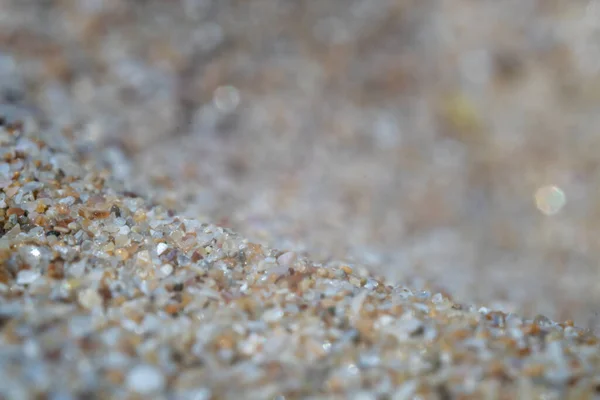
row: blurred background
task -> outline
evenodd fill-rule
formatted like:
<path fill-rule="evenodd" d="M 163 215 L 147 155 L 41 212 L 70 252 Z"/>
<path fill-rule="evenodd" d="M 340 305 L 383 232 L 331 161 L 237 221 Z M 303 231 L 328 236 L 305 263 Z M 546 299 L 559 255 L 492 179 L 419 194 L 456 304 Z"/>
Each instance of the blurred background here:
<path fill-rule="evenodd" d="M 541 313 L 558 320 L 571 318 L 584 327 L 600 328 L 600 12 L 600 1 L 589 0 L 1 0 L 0 5 L 0 102 L 20 105 L 38 116 L 44 125 L 79 138 L 81 151 L 91 153 L 131 189 L 179 212 L 232 228 L 253 240 L 279 248 L 306 252 L 318 260 L 340 259 L 362 264 L 395 281 L 423 285 L 426 280 L 450 292 L 457 301 L 475 302 L 531 316 Z"/>

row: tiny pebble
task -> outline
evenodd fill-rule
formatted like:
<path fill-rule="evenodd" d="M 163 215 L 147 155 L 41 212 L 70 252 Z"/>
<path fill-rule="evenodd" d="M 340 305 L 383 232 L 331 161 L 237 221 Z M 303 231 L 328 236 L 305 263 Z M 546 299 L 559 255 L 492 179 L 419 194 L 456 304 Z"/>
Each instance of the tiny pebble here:
<path fill-rule="evenodd" d="M 148 395 L 163 390 L 166 383 L 165 377 L 161 371 L 155 367 L 150 365 L 139 365 L 131 369 L 127 376 L 126 381 L 127 387 L 131 390 L 139 394 Z"/>
<path fill-rule="evenodd" d="M 159 256 L 163 254 L 168 248 L 168 245 L 162 242 L 158 244 L 156 249 Z"/>
<path fill-rule="evenodd" d="M 91 288 L 87 288 L 79 292 L 78 297 L 79 302 L 84 308 L 91 309 L 100 306 L 102 303 L 102 299 L 96 290 Z"/>
<path fill-rule="evenodd" d="M 20 270 L 17 276 L 16 283 L 21 285 L 30 284 L 37 280 L 41 275 L 38 271 L 30 270 Z"/>
<path fill-rule="evenodd" d="M 170 264 L 164 264 L 160 269 L 161 272 L 164 277 L 171 275 L 171 274 L 173 271 L 173 266 Z"/>
<path fill-rule="evenodd" d="M 297 254 L 294 252 L 289 251 L 283 254 L 278 257 L 277 260 L 278 264 L 284 266 L 290 266 L 295 262 L 297 258 Z"/>

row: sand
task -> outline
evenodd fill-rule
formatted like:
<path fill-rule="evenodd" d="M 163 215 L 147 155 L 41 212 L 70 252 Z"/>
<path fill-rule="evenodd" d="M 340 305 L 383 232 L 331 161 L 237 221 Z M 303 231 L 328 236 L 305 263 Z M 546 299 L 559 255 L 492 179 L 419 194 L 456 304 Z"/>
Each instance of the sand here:
<path fill-rule="evenodd" d="M 596 338 L 582 328 L 596 328 L 598 303 L 597 121 L 599 52 L 595 43 L 600 12 L 596 2 L 374 1 L 295 3 L 283 1 L 220 2 L 200 1 L 149 2 L 91 1 L 26 2 L 14 0 L 0 3 L 0 111 L 5 117 L 2 147 L 6 163 L 1 166 L 3 193 L 2 343 L 8 345 L 0 360 L 11 377 L 0 393 L 11 399 L 41 393 L 125 397 L 130 391 L 142 396 L 232 397 L 244 393 L 260 398 L 359 394 L 369 399 L 401 392 L 407 399 L 419 391 L 445 396 L 493 396 L 503 384 L 507 398 L 594 392 Z"/>

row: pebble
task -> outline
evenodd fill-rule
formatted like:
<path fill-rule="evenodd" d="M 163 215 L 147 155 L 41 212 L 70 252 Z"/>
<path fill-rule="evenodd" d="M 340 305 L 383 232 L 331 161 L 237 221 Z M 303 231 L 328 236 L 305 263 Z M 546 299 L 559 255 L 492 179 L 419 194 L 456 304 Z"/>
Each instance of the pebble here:
<path fill-rule="evenodd" d="M 30 284 L 36 281 L 41 275 L 38 271 L 30 270 L 21 270 L 17 275 L 16 283 L 22 285 Z"/>
<path fill-rule="evenodd" d="M 168 249 L 168 245 L 162 242 L 158 244 L 156 248 L 157 254 L 158 255 L 160 256 L 161 255 Z"/>
<path fill-rule="evenodd" d="M 164 277 L 166 277 L 172 274 L 173 270 L 173 266 L 170 264 L 166 264 L 162 266 L 161 265 L 160 270 L 161 272 Z"/>
<path fill-rule="evenodd" d="M 284 266 L 290 266 L 295 262 L 297 258 L 297 254 L 294 252 L 286 252 L 278 257 L 277 260 L 278 264 Z"/>
<path fill-rule="evenodd" d="M 131 369 L 126 379 L 126 384 L 129 389 L 136 393 L 145 395 L 149 395 L 163 390 L 166 383 L 166 380 L 162 372 L 156 367 L 149 365 L 138 365 Z"/>
<path fill-rule="evenodd" d="M 84 308 L 91 309 L 100 306 L 102 303 L 102 299 L 96 290 L 92 289 L 93 288 L 89 288 L 83 290 L 79 292 L 78 297 L 79 302 Z"/>

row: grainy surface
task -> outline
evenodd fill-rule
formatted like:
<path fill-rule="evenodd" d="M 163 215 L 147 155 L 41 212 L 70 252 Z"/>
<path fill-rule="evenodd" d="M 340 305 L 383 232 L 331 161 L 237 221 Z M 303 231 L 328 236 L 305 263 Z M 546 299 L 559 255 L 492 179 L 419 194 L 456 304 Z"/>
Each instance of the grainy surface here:
<path fill-rule="evenodd" d="M 277 252 L 249 242 L 225 229 L 180 216 L 160 206 L 151 206 L 110 179 L 110 172 L 98 170 L 95 160 L 76 155 L 76 145 L 55 131 L 41 135 L 30 119 L 25 123 L 5 121 L 0 134 L 3 233 L 0 242 L 0 324 L 0 395 L 9 399 L 120 398 L 232 399 L 313 398 L 405 399 L 416 398 L 588 398 L 599 393 L 600 343 L 591 332 L 574 327 L 573 320 L 558 324 L 541 315 L 527 320 L 513 314 L 456 303 L 447 295 L 391 283 L 343 263 L 315 263 L 292 251 Z"/>
<path fill-rule="evenodd" d="M 365 348 L 387 355 L 378 312 L 403 303 L 393 321 L 409 309 L 396 284 L 408 285 L 413 290 L 444 287 L 459 302 L 473 302 L 531 317 L 541 313 L 559 321 L 573 318 L 578 326 L 596 328 L 600 296 L 597 261 L 600 253 L 598 126 L 600 48 L 595 39 L 600 29 L 600 5 L 595 1 L 532 1 L 402 0 L 297 2 L 283 1 L 7 1 L 0 2 L 0 111 L 14 121 L 34 114 L 31 135 L 50 144 L 71 143 L 58 156 L 29 154 L 35 146 L 4 138 L 3 153 L 22 145 L 9 167 L 2 166 L 5 199 L 3 243 L 9 262 L 2 273 L 4 299 L 12 299 L 3 311 L 3 338 L 21 346 L 31 338 L 30 354 L 7 351 L 1 362 L 18 358 L 23 372 L 46 356 L 44 336 L 36 327 L 38 314 L 24 311 L 55 290 L 50 307 L 57 307 L 57 332 L 72 332 L 57 348 L 69 350 L 39 371 L 40 387 L 53 384 L 50 364 L 73 356 L 75 335 L 101 354 L 129 334 L 100 345 L 96 344 L 112 313 L 127 313 L 118 303 L 132 301 L 140 316 L 115 316 L 132 335 L 128 346 L 118 348 L 129 357 L 101 384 L 100 365 L 86 357 L 91 385 L 79 375 L 82 390 L 123 389 L 150 375 L 160 384 L 152 390 L 174 390 L 175 370 L 193 368 L 176 358 L 171 370 L 156 353 L 175 351 L 167 338 L 160 335 L 148 360 L 140 352 L 146 336 L 130 324 L 177 313 L 172 325 L 189 333 L 201 312 L 186 303 L 184 294 L 168 296 L 171 281 L 212 274 L 210 284 L 196 278 L 187 299 L 196 299 L 195 289 L 219 297 L 206 316 L 215 327 L 227 320 L 218 304 L 230 304 L 243 290 L 262 291 L 239 274 L 246 268 L 268 280 L 264 258 L 282 276 L 269 291 L 327 291 L 330 284 L 343 292 L 332 299 L 344 319 L 339 334 L 367 328 L 347 325 L 344 302 L 359 304 L 371 295 L 359 295 L 346 275 L 321 282 L 306 255 L 325 266 L 364 266 L 392 284 L 374 303 L 366 326 L 376 326 L 373 338 L 342 344 L 351 347 L 350 376 Z M 171 246 L 203 246 L 207 244 L 185 235 L 208 235 L 205 241 L 230 237 L 214 226 L 204 233 L 200 221 L 225 226 L 262 245 L 253 265 L 220 253 L 204 263 L 187 248 L 185 257 L 159 261 L 158 246 L 172 257 Z M 85 165 L 90 182 L 73 189 L 86 200 L 55 188 L 40 199 L 39 188 L 15 171 L 37 158 L 59 176 L 43 178 L 63 182 Z M 258 380 L 301 373 L 310 359 L 271 368 L 254 359 L 245 365 L 230 348 L 226 379 L 236 372 L 231 363 Z M 163 208 L 169 225 L 174 214 L 189 217 L 193 228 L 164 227 L 162 234 L 135 217 L 138 195 Z M 422 314 L 410 312 L 403 317 L 437 325 L 438 337 L 420 338 L 413 345 L 431 350 L 453 331 L 444 311 L 439 320 L 427 294 L 422 296 Z M 494 345 L 493 358 L 522 373 L 530 361 L 545 364 L 536 374 L 544 375 L 547 350 L 558 360 L 569 340 L 560 340 L 560 346 L 533 345 L 522 364 Z M 303 311 L 300 300 L 259 297 L 257 320 Z M 579 380 L 563 365 L 559 379 L 532 379 L 538 390 L 551 381 L 557 391 L 567 384 L 591 391 L 593 381 Z M 65 198 L 62 220 L 51 214 L 45 226 L 28 207 Z M 477 313 L 455 311 L 471 336 L 500 317 L 481 318 Z M 484 374 L 475 367 L 478 355 L 464 372 L 449 360 L 444 370 L 479 382 Z M 271 340 L 244 324 L 226 340 Z M 128 262 L 134 276 L 146 262 L 150 271 L 117 290 L 120 274 Z M 334 357 L 321 355 L 323 374 L 348 366 Z M 546 328 L 541 319 L 518 326 L 528 334 L 564 328 Z M 30 190 L 16 199 L 6 191 L 18 181 Z M 501 340 L 519 346 L 516 331 L 501 329 Z M 199 375 L 188 380 L 207 380 L 210 367 L 194 365 Z M 122 220 L 106 207 L 126 202 Z M 315 384 L 315 393 L 338 390 L 323 381 Z M 265 248 L 292 250 L 281 261 Z M 399 348 L 389 362 L 409 365 Z M 299 274 L 280 267 L 302 260 Z M 104 298 L 115 290 L 124 297 L 113 304 Z M 464 381 L 448 390 L 476 390 Z M 154 290 L 170 299 L 154 305 Z M 507 377 L 515 390 L 529 385 Z M 17 378 L 11 390 L 27 395 Z M 182 234 L 170 242 L 165 235 L 172 229 Z M 32 266 L 31 251 L 46 261 Z M 133 231 L 135 238 L 117 236 L 121 229 Z M 316 299 L 305 315 L 319 314 Z M 217 383 L 205 392 L 226 394 Z M 577 376 L 593 376 L 593 363 Z M 110 221 L 82 226 L 100 216 Z M 316 338 L 325 354 L 332 346 Z M 307 393 L 296 386 L 289 395 Z M 99 300 L 105 311 L 92 311 Z M 82 313 L 70 316 L 76 303 Z M 67 258 L 88 251 L 88 257 Z M 52 248 L 64 240 L 66 248 Z"/>

